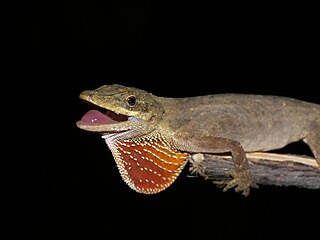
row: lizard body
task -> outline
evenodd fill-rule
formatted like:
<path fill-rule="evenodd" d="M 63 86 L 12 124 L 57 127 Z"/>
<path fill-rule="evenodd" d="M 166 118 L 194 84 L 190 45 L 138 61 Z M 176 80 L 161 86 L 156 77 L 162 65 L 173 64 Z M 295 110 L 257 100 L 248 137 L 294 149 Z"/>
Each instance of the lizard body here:
<path fill-rule="evenodd" d="M 113 154 L 123 180 L 134 190 L 144 193 L 156 193 L 169 187 L 180 173 L 191 153 L 220 153 L 231 152 L 235 166 L 234 179 L 229 182 L 225 189 L 236 187 L 236 191 L 243 191 L 243 195 L 248 195 L 250 187 L 254 185 L 251 180 L 249 167 L 245 152 L 267 151 L 281 148 L 292 142 L 303 140 L 309 145 L 319 165 L 320 165 L 320 105 L 286 97 L 243 94 L 221 94 L 183 98 L 166 98 L 157 96 L 140 89 L 113 84 L 103 86 L 94 90 L 85 91 L 80 94 L 80 98 L 103 109 L 106 113 L 95 110 L 90 111 L 76 124 L 79 128 L 89 131 L 98 132 L 102 135 Z"/>

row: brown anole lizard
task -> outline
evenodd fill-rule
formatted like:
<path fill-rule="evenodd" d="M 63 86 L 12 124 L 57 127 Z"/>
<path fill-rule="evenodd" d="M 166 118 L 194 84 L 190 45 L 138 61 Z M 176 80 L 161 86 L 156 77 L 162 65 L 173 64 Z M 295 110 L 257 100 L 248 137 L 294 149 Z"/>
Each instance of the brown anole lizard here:
<path fill-rule="evenodd" d="M 236 191 L 240 191 L 245 195 L 249 194 L 250 187 L 254 185 L 251 178 L 250 169 L 246 156 L 246 152 L 267 151 L 281 148 L 292 142 L 302 140 L 309 145 L 320 167 L 320 105 L 286 97 L 246 94 L 220 94 L 181 98 L 168 98 L 157 96 L 140 89 L 115 84 L 102 86 L 94 90 L 83 91 L 79 98 L 99 108 L 95 110 L 91 110 L 83 116 L 81 120 L 77 122 L 77 126 L 84 130 L 100 133 L 111 150 L 122 178 L 130 187 L 138 192 L 149 194 L 160 192 L 172 184 L 182 170 L 192 153 L 231 153 L 235 168 L 232 180 L 226 184 L 225 190 L 234 187 Z"/>

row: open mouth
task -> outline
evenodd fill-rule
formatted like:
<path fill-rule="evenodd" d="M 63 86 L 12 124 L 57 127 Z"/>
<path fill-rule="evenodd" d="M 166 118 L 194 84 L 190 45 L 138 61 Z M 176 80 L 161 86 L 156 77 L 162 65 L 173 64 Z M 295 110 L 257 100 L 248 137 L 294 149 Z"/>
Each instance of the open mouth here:
<path fill-rule="evenodd" d="M 106 110 L 104 113 L 98 110 L 89 110 L 82 118 L 78 123 L 80 124 L 93 125 L 99 125 L 104 124 L 102 125 L 111 124 L 122 122 L 128 120 L 128 116 L 120 114 L 118 114 L 109 110 Z"/>
<path fill-rule="evenodd" d="M 127 121 L 138 120 L 136 117 L 119 113 L 99 106 L 92 99 L 92 94 L 83 92 L 85 93 L 80 94 L 80 99 L 82 100 L 90 106 L 90 110 L 87 112 L 85 114 L 80 120 L 75 123 L 79 128 L 84 130 L 103 133 L 106 132 L 115 132 L 126 131 L 129 129 Z"/>
<path fill-rule="evenodd" d="M 77 124 L 80 125 L 104 125 L 117 123 L 126 121 L 130 118 L 127 116 L 122 114 L 118 114 L 109 110 L 105 110 L 104 112 L 97 110 L 89 110 L 81 119 Z"/>

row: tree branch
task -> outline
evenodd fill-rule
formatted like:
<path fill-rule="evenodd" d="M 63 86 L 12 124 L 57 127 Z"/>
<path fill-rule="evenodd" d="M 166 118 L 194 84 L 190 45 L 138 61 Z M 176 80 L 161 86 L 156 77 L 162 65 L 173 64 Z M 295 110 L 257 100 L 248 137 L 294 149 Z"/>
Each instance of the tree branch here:
<path fill-rule="evenodd" d="M 305 156 L 290 155 L 269 153 L 262 153 L 259 152 L 255 153 L 247 153 L 250 169 L 254 183 L 260 185 L 292 186 L 311 189 L 320 189 L 320 169 L 315 159 Z M 229 172 L 234 170 L 234 166 L 232 161 L 231 156 L 223 155 L 201 154 L 192 155 L 190 171 L 194 174 L 198 174 L 206 179 L 216 182 L 221 182 L 228 181 L 232 179 Z"/>

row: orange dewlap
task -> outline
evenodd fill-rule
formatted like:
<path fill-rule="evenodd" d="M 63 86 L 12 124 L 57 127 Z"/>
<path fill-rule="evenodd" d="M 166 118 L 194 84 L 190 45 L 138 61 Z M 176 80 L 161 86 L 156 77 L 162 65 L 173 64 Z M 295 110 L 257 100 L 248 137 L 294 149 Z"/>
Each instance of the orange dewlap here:
<path fill-rule="evenodd" d="M 142 138 L 135 140 L 118 140 L 112 141 L 110 148 L 117 164 L 119 171 L 123 179 L 130 187 L 138 192 L 149 194 L 156 193 L 163 190 L 171 185 L 180 173 L 185 165 L 188 154 L 179 152 L 179 151 L 169 148 L 166 142 L 159 136 L 155 138 Z"/>

